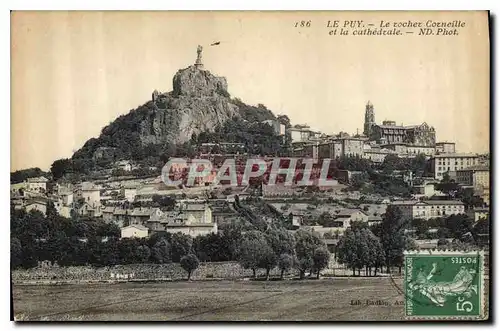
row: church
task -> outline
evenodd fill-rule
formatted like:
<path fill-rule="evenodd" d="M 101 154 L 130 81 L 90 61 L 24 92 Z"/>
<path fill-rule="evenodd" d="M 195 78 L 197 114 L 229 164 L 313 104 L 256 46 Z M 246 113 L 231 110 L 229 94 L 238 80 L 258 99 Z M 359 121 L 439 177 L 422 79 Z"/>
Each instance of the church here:
<path fill-rule="evenodd" d="M 436 135 L 434 127 L 430 126 L 425 122 L 419 125 L 409 125 L 411 126 L 396 125 L 395 121 L 386 120 L 380 125 L 375 123 L 375 114 L 373 105 L 368 101 L 365 110 L 365 118 L 363 134 L 370 140 L 382 145 L 389 144 L 405 144 L 413 146 L 434 147 L 436 142 Z"/>

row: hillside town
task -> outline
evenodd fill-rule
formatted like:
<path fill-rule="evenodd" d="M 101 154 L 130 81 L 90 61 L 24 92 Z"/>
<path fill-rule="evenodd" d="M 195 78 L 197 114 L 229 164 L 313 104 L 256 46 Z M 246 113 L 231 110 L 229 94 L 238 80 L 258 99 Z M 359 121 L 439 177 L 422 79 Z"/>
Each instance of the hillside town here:
<path fill-rule="evenodd" d="M 439 133 L 428 123 L 404 125 L 388 119 L 377 125 L 375 105 L 368 101 L 363 112 L 358 112 L 364 132 L 327 134 L 313 129 L 307 125 L 292 125 L 286 115 L 275 116 L 263 105 L 244 108 L 246 118 L 233 120 L 228 136 L 239 130 L 238 125 L 256 136 L 244 141 L 224 141 L 218 131 L 193 133 L 189 142 L 156 163 L 120 158 L 116 147 L 96 146 L 90 161 L 94 166 L 79 172 L 75 164 L 89 161 L 76 158 L 55 161 L 49 172 L 33 169 L 11 173 L 11 202 L 14 232 L 34 226 L 20 221 L 40 217 L 50 220 L 55 216 L 73 220 L 75 228 L 72 236 L 85 244 L 88 240 L 88 227 L 93 223 L 103 233 L 98 237 L 105 243 L 112 235 L 121 240 L 138 240 L 135 245 L 146 251 L 144 261 L 154 260 L 153 248 L 143 244 L 146 240 L 165 238 L 182 235 L 188 246 L 184 253 L 193 251 L 193 240 L 199 243 L 236 232 L 239 237 L 256 229 L 264 233 L 270 229 L 286 230 L 287 236 L 305 232 L 313 235 L 328 249 L 329 261 L 323 268 L 342 268 L 355 270 L 359 266 L 343 256 L 343 239 L 353 230 L 370 229 L 368 236 L 384 236 L 380 229 L 404 224 L 404 237 L 412 242 L 411 247 L 420 248 L 471 244 L 484 246 L 488 244 L 490 189 L 489 155 L 472 154 L 457 150 L 454 142 L 437 140 Z M 256 158 L 263 160 L 268 168 L 278 158 L 278 164 L 285 167 L 292 160 L 312 160 L 313 186 L 301 185 L 298 179 L 304 176 L 305 168 L 294 168 L 292 185 L 285 184 L 286 174 L 278 175 L 278 183 L 269 184 L 269 170 L 262 178 L 241 184 L 245 161 Z M 161 166 L 163 162 L 186 156 L 191 160 L 211 161 L 212 167 L 200 176 L 173 186 L 164 180 Z M 197 81 L 180 80 L 176 75 L 173 82 L 178 94 L 189 93 L 194 98 L 200 94 L 218 99 L 220 93 L 227 99 L 225 78 L 215 77 L 208 87 Z M 239 185 L 227 185 L 217 179 L 222 164 L 228 160 L 234 160 Z M 227 248 L 222 256 L 208 254 L 201 243 L 195 255 L 203 261 L 212 261 L 237 259 L 239 249 Z M 198 47 L 198 56 L 194 65 L 177 73 L 210 77 L 201 61 L 201 49 Z M 170 164 L 168 177 L 185 179 L 188 167 L 181 163 Z M 329 186 L 323 186 L 318 182 L 319 164 L 326 160 L 331 161 L 328 170 Z M 19 248 L 18 265 L 28 267 L 40 262 L 41 257 L 26 258 L 24 248 Z M 149 105 L 158 111 L 165 97 L 155 90 Z M 38 244 L 50 241 L 50 230 L 43 236 L 39 231 L 29 238 Z M 250 120 L 261 113 L 270 114 L 270 120 Z M 264 136 L 263 144 L 250 144 L 259 133 Z M 49 263 L 61 263 L 57 259 L 49 254 Z M 171 261 L 179 262 L 181 255 Z M 267 141 L 271 147 L 265 149 Z"/>
<path fill-rule="evenodd" d="M 36 210 L 45 215 L 50 204 L 60 215 L 67 218 L 78 217 L 101 218 L 104 222 L 115 224 L 121 229 L 121 237 L 136 237 L 143 238 L 159 232 L 180 232 L 194 236 L 218 232 L 218 224 L 230 223 L 232 219 L 243 217 L 233 206 L 235 195 L 241 200 L 256 197 L 277 213 L 292 218 L 294 229 L 302 228 L 317 232 L 324 238 L 326 234 L 341 233 L 349 227 L 350 221 L 379 222 L 387 206 L 396 206 L 405 215 L 412 219 L 428 219 L 445 215 L 466 214 L 476 221 L 488 216 L 490 172 L 488 155 L 480 155 L 456 151 L 454 142 L 436 142 L 436 131 L 426 123 L 415 125 L 397 125 L 391 120 L 376 125 L 374 106 L 368 101 L 366 108 L 363 134 L 326 134 L 316 131 L 305 125 L 286 126 L 277 120 L 265 122 L 274 129 L 276 135 L 290 138 L 291 157 L 310 158 L 320 161 L 324 159 L 353 160 L 361 159 L 376 167 L 383 167 L 392 160 L 410 160 L 420 157 L 425 161 L 423 170 L 418 173 L 410 170 L 393 169 L 388 175 L 401 179 L 401 184 L 408 188 L 409 195 L 363 193 L 363 189 L 354 189 L 356 178 L 367 172 L 343 166 L 338 168 L 333 178 L 338 181 L 338 185 L 323 190 L 319 186 L 315 192 L 309 192 L 305 187 L 268 186 L 261 184 L 258 190 L 250 187 L 238 188 L 211 185 L 218 169 L 214 168 L 210 174 L 196 180 L 193 186 L 169 187 L 161 180 L 161 175 L 135 179 L 131 171 L 140 167 L 131 160 L 119 160 L 109 169 L 107 177 L 98 180 L 75 183 L 54 180 L 48 176 L 32 177 L 11 185 L 11 203 L 15 209 Z M 200 143 L 195 159 L 223 159 L 236 157 L 240 160 L 251 157 L 240 143 Z M 468 205 L 453 195 L 454 191 L 444 192 L 436 189 L 446 176 L 448 182 L 456 183 L 456 189 L 470 189 L 473 196 L 481 200 L 480 204 Z M 329 213 L 333 218 L 332 225 L 324 226 L 317 224 L 322 213 Z M 174 203 L 166 209 L 154 201 L 169 196 Z M 326 199 L 329 203 L 312 203 L 318 199 Z M 266 154 L 265 159 L 269 162 L 273 161 L 273 156 Z M 121 176 L 111 175 L 116 170 L 120 171 Z"/>

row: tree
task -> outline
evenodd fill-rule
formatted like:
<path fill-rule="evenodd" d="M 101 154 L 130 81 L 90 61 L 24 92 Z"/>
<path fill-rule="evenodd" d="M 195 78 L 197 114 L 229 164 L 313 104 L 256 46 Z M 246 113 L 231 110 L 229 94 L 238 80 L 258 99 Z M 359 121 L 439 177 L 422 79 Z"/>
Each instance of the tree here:
<path fill-rule="evenodd" d="M 266 280 L 268 280 L 270 271 L 272 269 L 277 265 L 277 257 L 270 245 L 266 244 L 261 250 L 258 264 L 258 267 L 262 268 L 266 270 Z"/>
<path fill-rule="evenodd" d="M 346 266 L 353 271 L 353 275 L 354 277 L 356 268 L 359 264 L 358 250 L 356 248 L 357 242 L 355 232 L 349 227 L 344 233 L 339 240 L 337 247 L 337 254 L 336 256 L 338 261 Z"/>
<path fill-rule="evenodd" d="M 191 275 L 193 271 L 197 269 L 199 265 L 199 261 L 195 254 L 189 254 L 184 256 L 180 259 L 180 264 L 183 269 L 188 273 L 188 282 L 190 279 Z"/>
<path fill-rule="evenodd" d="M 62 177 L 67 173 L 72 171 L 73 165 L 71 160 L 69 159 L 60 159 L 53 162 L 50 169 L 51 172 L 54 180 L 56 180 Z"/>
<path fill-rule="evenodd" d="M 320 271 L 328 266 L 328 265 L 330 258 L 330 254 L 328 250 L 324 247 L 320 247 L 315 250 L 313 257 L 313 265 L 314 269 L 317 273 L 317 279 L 319 279 Z"/>
<path fill-rule="evenodd" d="M 148 261 L 150 257 L 151 253 L 151 252 L 148 246 L 146 245 L 141 245 L 137 247 L 136 255 L 139 262 L 144 263 Z"/>
<path fill-rule="evenodd" d="M 352 175 L 350 180 L 352 188 L 356 190 L 358 190 L 362 188 L 369 179 L 367 173 L 363 172 L 361 173 Z"/>
<path fill-rule="evenodd" d="M 229 261 L 231 258 L 233 252 L 230 251 L 229 243 L 224 236 L 219 233 L 215 234 L 211 232 L 210 234 L 195 237 L 193 241 L 193 246 L 197 256 L 201 261 Z"/>
<path fill-rule="evenodd" d="M 172 259 L 173 262 L 179 262 L 182 256 L 187 255 L 191 253 L 193 240 L 191 236 L 179 232 L 173 234 L 170 240 Z"/>
<path fill-rule="evenodd" d="M 294 260 L 293 256 L 289 254 L 281 254 L 278 260 L 278 266 L 281 272 L 280 279 L 283 279 L 284 272 L 288 271 L 291 267 L 292 268 Z"/>
<path fill-rule="evenodd" d="M 459 189 L 459 185 L 453 180 L 450 177 L 448 173 L 443 174 L 443 178 L 440 183 L 436 184 L 435 183 L 435 188 L 440 191 L 450 196 L 454 196 Z"/>
<path fill-rule="evenodd" d="M 412 159 L 411 158 L 411 163 L 410 168 L 412 172 L 416 174 L 416 176 L 422 176 L 424 173 L 426 169 L 427 165 L 427 160 L 425 155 L 421 153 Z"/>
<path fill-rule="evenodd" d="M 138 262 L 138 258 L 136 254 L 138 250 L 139 244 L 136 238 L 124 238 L 119 241 L 117 246 L 118 250 L 118 257 L 121 264 L 132 264 Z"/>
<path fill-rule="evenodd" d="M 283 228 L 278 229 L 269 229 L 265 234 L 266 239 L 269 244 L 274 252 L 276 256 L 280 256 L 282 254 L 288 254 L 293 255 L 295 246 L 295 240 L 294 236 L 290 232 Z"/>
<path fill-rule="evenodd" d="M 489 215 L 487 218 L 483 218 L 479 219 L 477 223 L 474 225 L 473 230 L 473 234 L 476 241 L 480 246 L 482 246 L 488 243 L 489 231 Z"/>
<path fill-rule="evenodd" d="M 378 268 L 382 267 L 385 262 L 385 254 L 381 244 L 379 238 L 372 233 L 367 227 L 351 226 L 346 231 L 339 241 L 337 248 L 338 253 L 337 258 L 339 262 L 344 264 L 349 268 L 353 270 L 353 276 L 357 268 L 359 276 L 362 268 L 365 268 L 365 276 L 371 276 L 373 267 L 375 270 L 375 275 Z"/>
<path fill-rule="evenodd" d="M 172 261 L 171 256 L 171 247 L 167 240 L 162 238 L 154 244 L 152 251 L 152 257 L 155 262 L 161 264 L 168 263 Z"/>
<path fill-rule="evenodd" d="M 11 269 L 15 269 L 22 265 L 23 258 L 22 255 L 22 248 L 20 240 L 18 238 L 12 237 L 14 238 L 11 238 L 10 248 L 11 252 Z"/>
<path fill-rule="evenodd" d="M 456 239 L 462 239 L 463 236 L 469 233 L 472 233 L 473 229 L 473 221 L 468 215 L 464 214 L 460 214 L 456 215 L 452 215 L 448 216 L 445 220 L 445 227 L 450 230 L 451 236 Z"/>
<path fill-rule="evenodd" d="M 404 231 L 407 227 L 409 223 L 406 219 L 404 219 L 399 209 L 394 206 L 388 206 L 387 210 L 383 217 L 380 236 L 386 260 L 387 272 L 389 272 L 391 266 L 397 266 L 401 267 L 403 262 L 403 253 L 405 246 L 406 239 L 405 238 Z"/>
<path fill-rule="evenodd" d="M 312 268 L 314 265 L 314 253 L 317 248 L 324 247 L 325 245 L 316 235 L 310 232 L 303 230 L 299 230 L 295 232 L 295 250 L 298 261 L 298 266 L 300 279 L 304 279 L 305 271 Z"/>
<path fill-rule="evenodd" d="M 263 233 L 259 231 L 253 230 L 245 233 L 242 240 L 239 251 L 239 262 L 242 267 L 246 269 L 252 269 L 254 279 L 256 276 L 256 269 L 265 265 L 265 261 L 272 250 L 269 246 Z"/>

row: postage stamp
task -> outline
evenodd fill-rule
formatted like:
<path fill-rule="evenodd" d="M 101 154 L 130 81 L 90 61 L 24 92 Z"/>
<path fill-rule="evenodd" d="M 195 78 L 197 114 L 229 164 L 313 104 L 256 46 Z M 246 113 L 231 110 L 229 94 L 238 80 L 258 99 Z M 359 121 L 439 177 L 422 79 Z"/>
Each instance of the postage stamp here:
<path fill-rule="evenodd" d="M 481 320 L 486 318 L 484 302 L 485 298 L 484 289 L 485 284 L 484 273 L 484 251 L 465 252 L 461 251 L 446 251 L 431 250 L 427 251 L 406 251 L 404 257 L 405 272 L 404 281 L 405 303 L 405 318 L 415 320 L 448 320 L 452 319 L 465 320 Z"/>

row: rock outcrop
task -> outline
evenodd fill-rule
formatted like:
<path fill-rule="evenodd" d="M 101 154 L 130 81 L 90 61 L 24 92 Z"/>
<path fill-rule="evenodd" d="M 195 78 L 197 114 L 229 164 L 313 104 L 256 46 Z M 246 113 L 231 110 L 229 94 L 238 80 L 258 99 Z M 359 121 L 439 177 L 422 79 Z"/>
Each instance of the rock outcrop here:
<path fill-rule="evenodd" d="M 224 96 L 228 96 L 227 87 L 227 80 L 223 77 L 218 77 L 213 75 L 207 70 L 200 69 L 200 67 L 194 65 L 187 68 L 179 70 L 173 78 L 173 96 L 189 96 L 193 97 L 212 96 L 220 95 Z"/>
<path fill-rule="evenodd" d="M 158 95 L 155 104 L 155 110 L 146 121 L 142 121 L 140 136 L 143 144 L 172 142 L 181 143 L 190 139 L 193 133 L 198 134 L 203 131 L 212 131 L 217 125 L 222 124 L 230 118 L 238 114 L 238 107 L 231 103 L 227 89 L 227 82 L 225 78 L 215 76 L 207 70 L 203 70 L 195 66 L 191 66 L 177 72 L 173 79 L 173 92 Z"/>
<path fill-rule="evenodd" d="M 269 110 L 246 105 L 238 99 L 232 100 L 228 91 L 228 85 L 225 77 L 218 77 L 203 68 L 203 64 L 196 64 L 178 71 L 173 78 L 173 91 L 165 93 L 153 92 L 151 100 L 126 114 L 121 116 L 103 129 L 98 139 L 91 138 L 72 158 L 87 159 L 91 158 L 98 159 L 104 156 L 104 152 L 113 149 L 116 158 L 141 158 L 140 149 L 151 144 L 163 146 L 182 143 L 190 140 L 193 134 L 199 135 L 201 132 L 212 131 L 219 125 L 223 125 L 229 119 L 240 116 L 253 122 L 262 120 L 248 117 L 249 109 L 254 112 L 263 113 L 264 119 L 275 118 Z"/>

